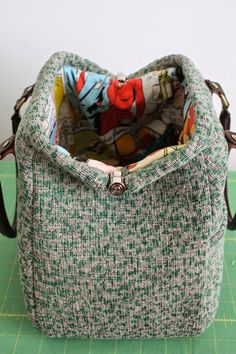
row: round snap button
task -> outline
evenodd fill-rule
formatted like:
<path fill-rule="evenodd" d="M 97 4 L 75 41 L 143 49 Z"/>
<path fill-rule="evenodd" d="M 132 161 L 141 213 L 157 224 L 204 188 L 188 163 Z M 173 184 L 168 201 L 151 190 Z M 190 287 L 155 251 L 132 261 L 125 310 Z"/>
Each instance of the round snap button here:
<path fill-rule="evenodd" d="M 109 188 L 110 193 L 114 195 L 120 195 L 125 191 L 125 187 L 124 184 L 118 182 L 114 182 L 116 183 L 111 184 Z"/>

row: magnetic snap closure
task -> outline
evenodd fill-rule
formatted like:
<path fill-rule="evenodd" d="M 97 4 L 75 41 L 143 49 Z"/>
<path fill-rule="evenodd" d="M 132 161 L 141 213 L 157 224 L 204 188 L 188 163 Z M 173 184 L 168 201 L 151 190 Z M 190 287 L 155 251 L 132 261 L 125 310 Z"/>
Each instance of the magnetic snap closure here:
<path fill-rule="evenodd" d="M 110 180 L 109 187 L 108 187 L 111 194 L 114 195 L 119 195 L 123 194 L 126 188 L 124 181 L 124 176 L 122 171 L 116 170 L 110 174 Z"/>

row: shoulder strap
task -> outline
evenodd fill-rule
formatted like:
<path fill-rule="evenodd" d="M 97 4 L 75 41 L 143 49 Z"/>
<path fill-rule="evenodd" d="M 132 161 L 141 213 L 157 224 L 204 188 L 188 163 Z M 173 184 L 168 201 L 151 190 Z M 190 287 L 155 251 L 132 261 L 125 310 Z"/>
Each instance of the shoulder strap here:
<path fill-rule="evenodd" d="M 220 97 L 222 105 L 222 109 L 220 115 L 220 121 L 223 127 L 225 132 L 225 136 L 228 143 L 228 149 L 230 155 L 231 148 L 232 149 L 236 149 L 236 133 L 230 131 L 230 127 L 231 121 L 230 113 L 228 109 L 229 105 L 229 103 L 223 90 L 220 84 L 209 80 L 204 80 L 211 91 L 211 92 L 216 94 Z M 228 214 L 228 221 L 227 228 L 230 230 L 236 230 L 236 212 L 234 215 L 231 211 L 228 194 L 228 181 L 226 178 L 226 182 L 224 192 L 225 198 Z"/>
<path fill-rule="evenodd" d="M 34 84 L 25 88 L 21 97 L 17 100 L 15 105 L 14 108 L 14 113 L 11 119 L 12 121 L 12 131 L 15 135 L 21 120 L 20 110 L 22 106 L 28 99 L 32 94 L 34 89 L 35 84 Z"/>
<path fill-rule="evenodd" d="M 2 143 L 0 145 L 0 160 L 4 159 L 8 154 L 12 154 L 15 158 L 15 135 L 19 125 L 20 121 L 21 121 L 20 110 L 22 106 L 32 94 L 34 88 L 34 84 L 25 89 L 21 97 L 17 101 L 14 107 L 14 113 L 12 117 L 12 127 L 13 135 Z M 16 211 L 17 208 L 15 206 L 15 213 L 12 225 L 9 221 L 6 210 L 3 195 L 1 181 L 0 183 L 0 233 L 5 236 L 12 238 L 16 237 L 16 220 L 17 216 Z M 17 162 L 16 164 L 16 177 L 17 175 Z"/>
<path fill-rule="evenodd" d="M 8 219 L 4 203 L 2 188 L 1 183 L 0 181 L 0 233 L 10 238 L 12 238 L 16 237 L 16 207 L 15 209 L 15 213 L 13 221 L 11 225 Z M 1 145 L 0 143 L 0 160 L 1 160 L 6 156 L 9 154 L 13 154 L 15 157 L 14 141 L 15 143 L 15 135 L 12 135 L 9 139 L 5 140 Z M 16 172 L 17 174 L 17 170 L 16 168 Z"/>
<path fill-rule="evenodd" d="M 236 230 L 236 211 L 234 215 L 233 214 L 231 211 L 228 195 L 228 181 L 226 180 L 225 190 L 224 191 L 225 197 L 228 213 L 228 224 L 227 228 L 230 230 Z M 228 149 L 230 154 L 231 149 L 236 149 L 236 133 L 232 132 L 228 130 L 225 130 L 225 136 L 227 140 L 228 144 Z"/>

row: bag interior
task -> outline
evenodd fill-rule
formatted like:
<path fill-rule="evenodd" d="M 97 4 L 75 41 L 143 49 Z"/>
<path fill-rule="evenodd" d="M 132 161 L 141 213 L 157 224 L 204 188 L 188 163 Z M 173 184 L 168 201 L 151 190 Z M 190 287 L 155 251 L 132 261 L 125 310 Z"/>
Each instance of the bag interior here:
<path fill-rule="evenodd" d="M 57 145 L 63 153 L 68 153 L 73 157 L 80 156 L 101 161 L 109 165 L 126 167 L 131 172 L 148 165 L 157 159 L 164 157 L 168 154 L 184 146 L 191 138 L 194 133 L 194 112 L 186 91 L 186 81 L 180 67 L 171 67 L 156 71 L 149 72 L 138 78 L 126 78 L 123 74 L 119 74 L 115 77 L 79 69 L 72 66 L 63 66 L 56 76 L 55 84 L 48 101 L 46 112 L 47 117 L 44 124 L 51 143 Z"/>

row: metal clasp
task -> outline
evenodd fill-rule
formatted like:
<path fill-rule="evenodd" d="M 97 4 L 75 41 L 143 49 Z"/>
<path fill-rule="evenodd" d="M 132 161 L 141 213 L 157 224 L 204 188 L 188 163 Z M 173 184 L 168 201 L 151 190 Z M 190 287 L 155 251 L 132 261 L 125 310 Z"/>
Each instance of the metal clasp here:
<path fill-rule="evenodd" d="M 124 174 L 122 170 L 116 170 L 111 173 L 110 174 L 110 180 L 109 187 L 108 187 L 111 194 L 115 195 L 119 195 L 123 194 L 126 188 L 125 182 L 124 179 Z"/>

